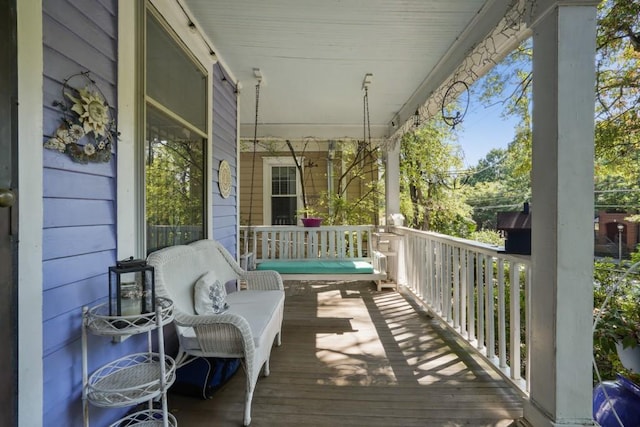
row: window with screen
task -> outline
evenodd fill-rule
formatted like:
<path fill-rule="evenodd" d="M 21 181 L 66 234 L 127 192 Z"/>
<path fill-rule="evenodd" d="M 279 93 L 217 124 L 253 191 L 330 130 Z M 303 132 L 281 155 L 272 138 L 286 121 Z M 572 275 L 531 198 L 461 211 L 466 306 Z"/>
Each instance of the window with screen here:
<path fill-rule="evenodd" d="M 146 249 L 147 254 L 164 247 L 192 242 L 206 237 L 206 198 L 207 100 L 207 75 L 152 11 L 148 9 L 146 23 L 145 103 L 146 133 L 144 144 Z"/>

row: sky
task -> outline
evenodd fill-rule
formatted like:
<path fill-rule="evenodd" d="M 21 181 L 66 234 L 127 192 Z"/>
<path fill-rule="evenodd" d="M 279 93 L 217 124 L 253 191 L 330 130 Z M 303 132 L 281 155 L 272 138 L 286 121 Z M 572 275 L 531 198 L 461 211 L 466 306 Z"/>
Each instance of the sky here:
<path fill-rule="evenodd" d="M 513 117 L 507 119 L 501 118 L 502 105 L 495 105 L 491 107 L 485 107 L 472 93 L 467 114 L 462 122 L 456 129 L 458 136 L 458 143 L 461 147 L 464 153 L 464 160 L 465 168 L 477 165 L 478 161 L 486 156 L 489 151 L 494 148 L 506 148 L 509 143 L 514 139 L 515 129 L 517 122 L 517 118 Z"/>

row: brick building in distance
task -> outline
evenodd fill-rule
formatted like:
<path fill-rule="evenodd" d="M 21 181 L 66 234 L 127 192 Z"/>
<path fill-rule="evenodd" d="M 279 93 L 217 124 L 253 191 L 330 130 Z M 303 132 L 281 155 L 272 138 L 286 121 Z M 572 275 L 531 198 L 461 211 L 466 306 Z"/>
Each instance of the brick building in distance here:
<path fill-rule="evenodd" d="M 636 246 L 640 243 L 638 223 L 625 220 L 632 214 L 628 213 L 612 213 L 600 211 L 594 223 L 594 227 L 595 251 L 596 255 L 618 257 L 618 250 L 622 249 L 623 256 L 635 250 Z"/>

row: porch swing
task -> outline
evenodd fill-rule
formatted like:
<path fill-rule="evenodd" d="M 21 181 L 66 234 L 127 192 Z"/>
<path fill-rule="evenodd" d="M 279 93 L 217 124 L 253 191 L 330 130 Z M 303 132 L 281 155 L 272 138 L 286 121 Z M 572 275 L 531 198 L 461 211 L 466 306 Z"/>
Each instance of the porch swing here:
<path fill-rule="evenodd" d="M 273 270 L 279 272 L 283 280 L 341 281 L 375 281 L 380 291 L 382 281 L 386 279 L 386 259 L 384 255 L 372 249 L 373 231 L 370 226 L 334 226 L 312 227 L 288 226 L 261 226 L 257 228 L 253 226 L 253 195 L 255 180 L 255 166 L 257 154 L 257 134 L 259 111 L 260 90 L 262 77 L 258 70 L 253 70 L 257 80 L 255 87 L 256 100 L 249 207 L 248 224 L 244 238 L 244 254 L 241 258 L 246 270 Z M 367 127 L 368 110 L 367 87 L 363 85 L 365 91 L 364 104 L 364 117 L 365 145 L 368 129 L 370 145 L 370 126 Z"/>

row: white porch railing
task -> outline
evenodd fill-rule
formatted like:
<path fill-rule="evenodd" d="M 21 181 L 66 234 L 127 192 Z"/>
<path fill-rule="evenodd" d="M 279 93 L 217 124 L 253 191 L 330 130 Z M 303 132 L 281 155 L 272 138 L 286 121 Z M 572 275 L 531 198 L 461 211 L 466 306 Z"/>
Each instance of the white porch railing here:
<path fill-rule="evenodd" d="M 366 260 L 372 258 L 372 251 L 371 247 L 373 226 L 365 225 L 307 227 L 286 225 L 282 226 L 241 226 L 241 246 L 243 253 L 251 253 L 253 258 L 251 262 L 252 265 L 268 260 L 345 259 L 354 260 Z"/>
<path fill-rule="evenodd" d="M 402 227 L 390 227 L 389 231 L 402 236 L 395 259 L 398 282 L 403 285 L 436 316 L 444 322 L 518 388 L 528 394 L 527 353 L 528 336 L 526 332 L 531 276 L 530 257 L 499 252 L 497 247 L 459 238 Z M 291 226 L 241 226 L 241 248 L 247 248 L 254 258 L 249 263 L 270 259 L 304 259 L 324 257 L 344 257 L 350 250 L 349 257 L 364 258 L 371 256 L 373 226 L 325 226 L 314 228 Z"/>
<path fill-rule="evenodd" d="M 530 257 L 498 252 L 497 247 L 435 233 L 420 231 L 402 227 L 393 227 L 392 231 L 403 236 L 398 258 L 398 281 L 407 287 L 425 306 L 472 346 L 523 392 L 528 393 L 527 357 L 528 337 L 526 331 L 531 273 Z"/>

